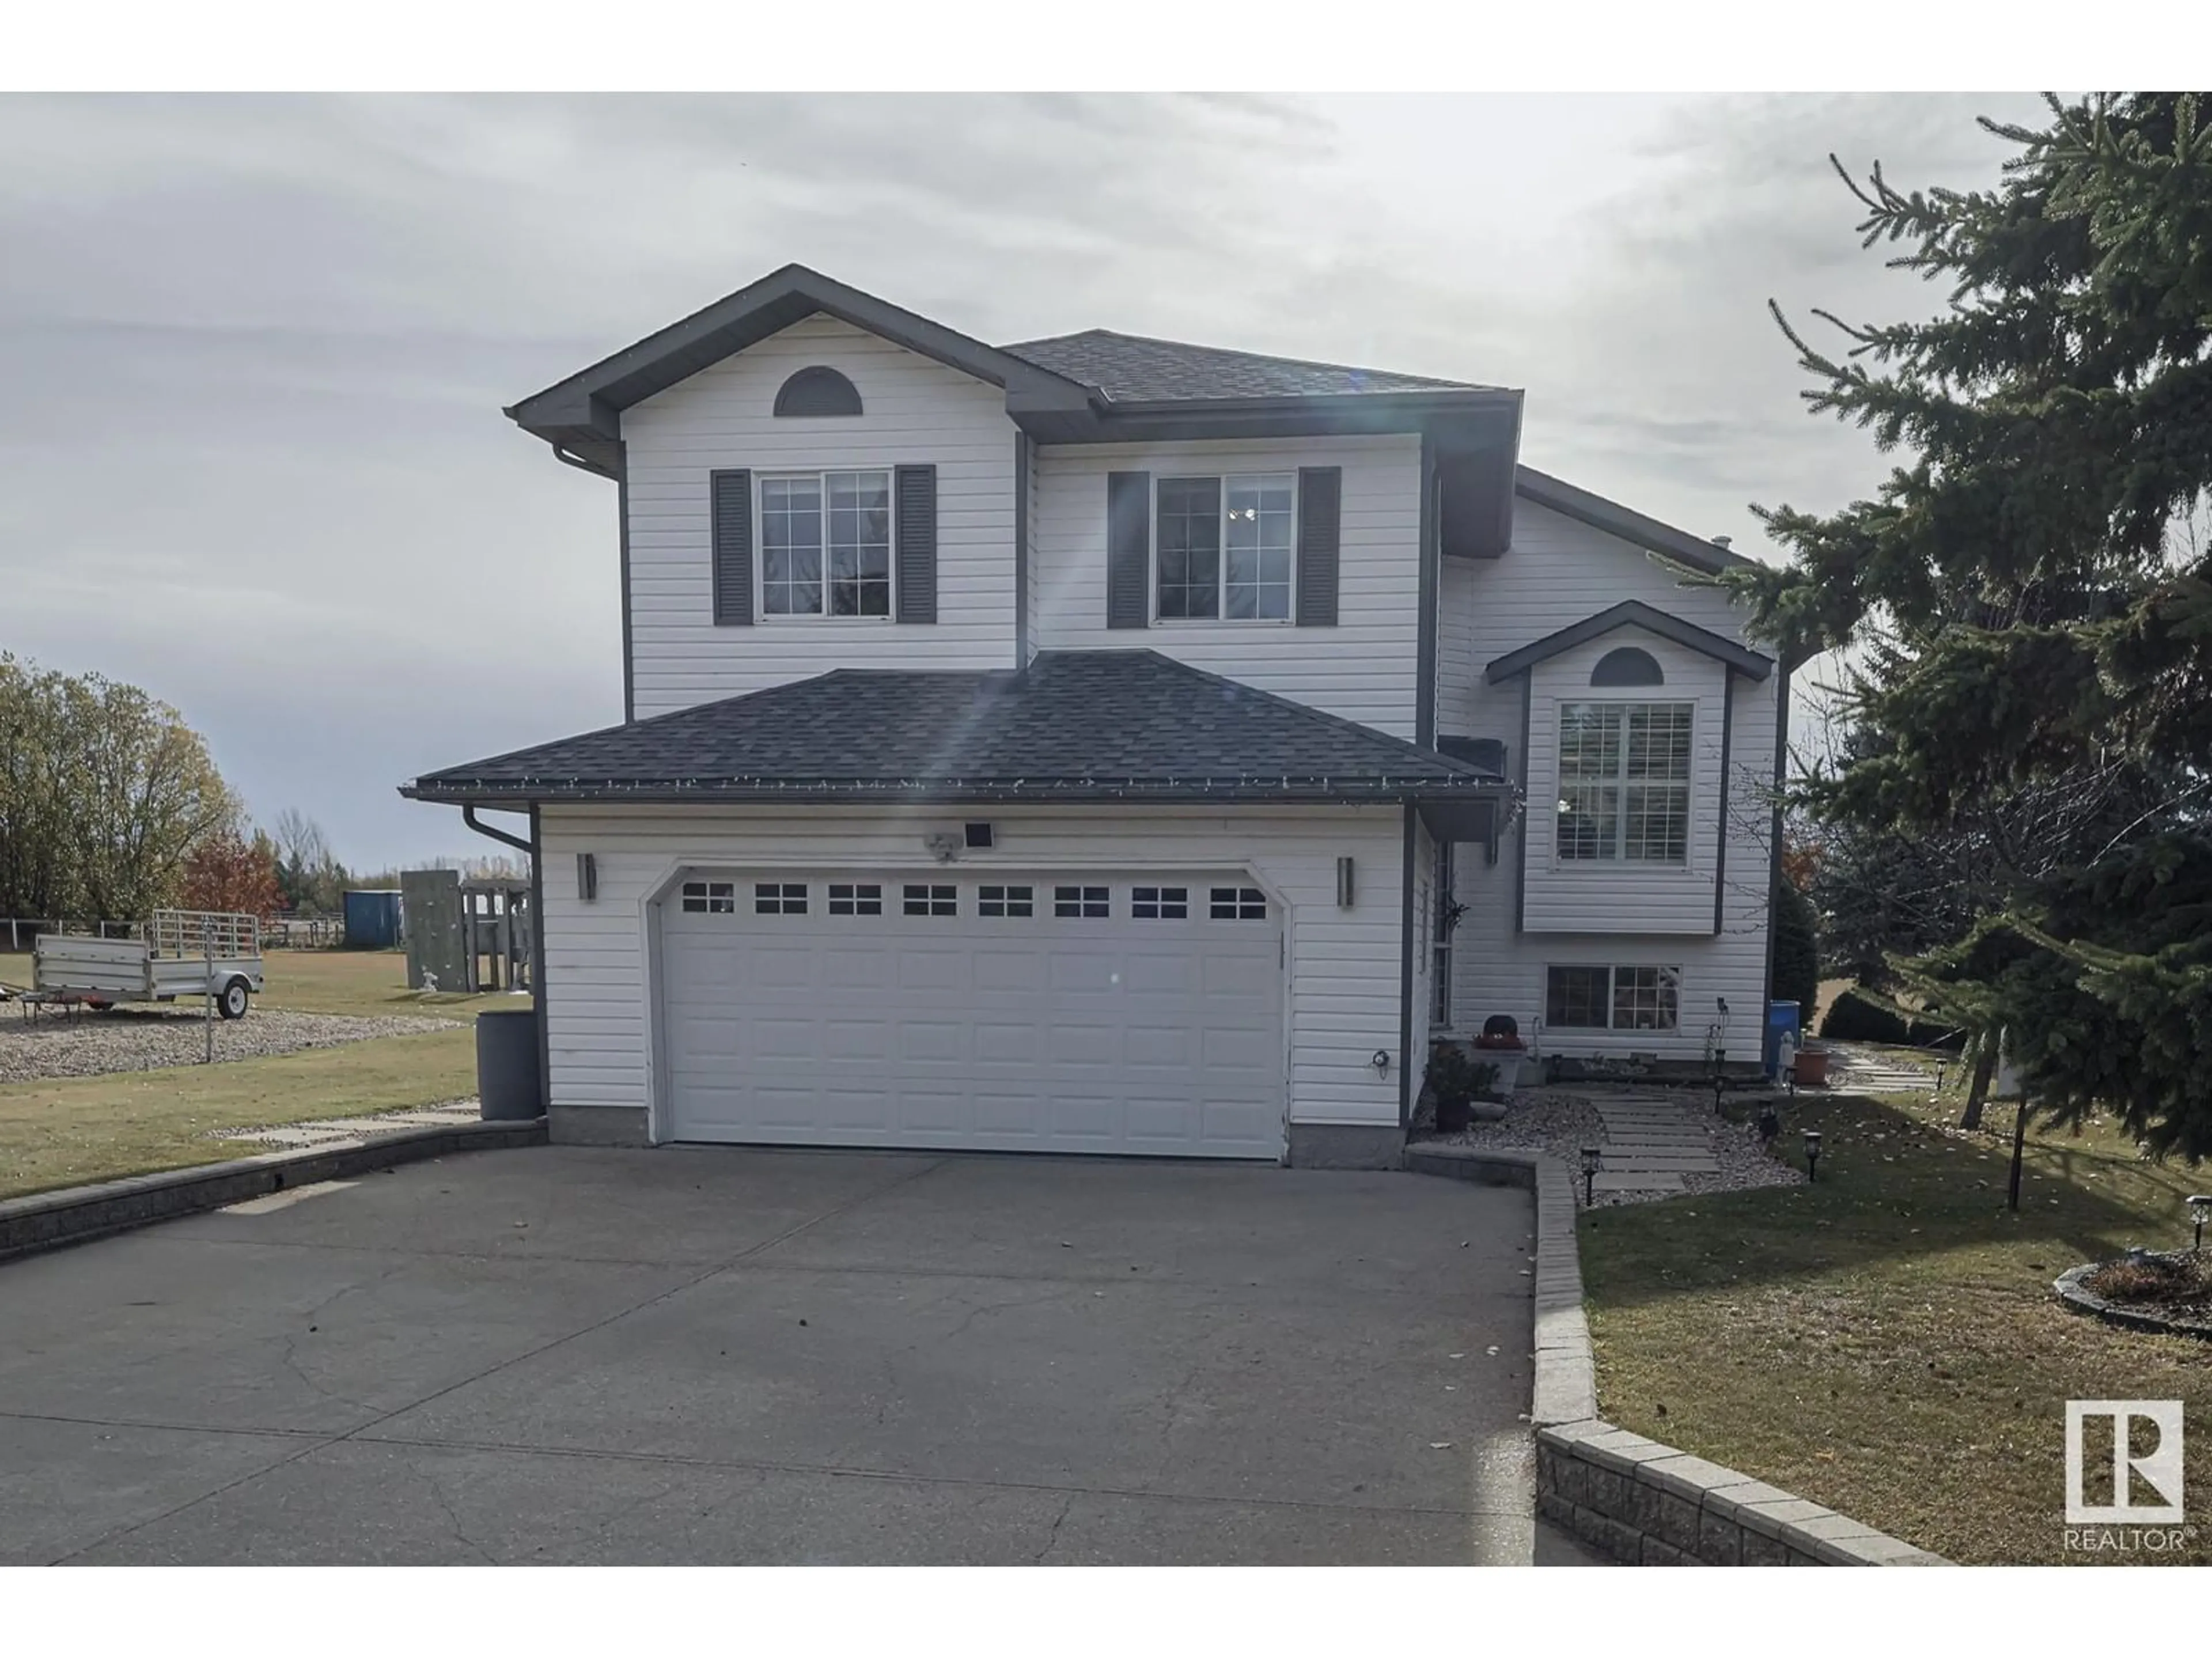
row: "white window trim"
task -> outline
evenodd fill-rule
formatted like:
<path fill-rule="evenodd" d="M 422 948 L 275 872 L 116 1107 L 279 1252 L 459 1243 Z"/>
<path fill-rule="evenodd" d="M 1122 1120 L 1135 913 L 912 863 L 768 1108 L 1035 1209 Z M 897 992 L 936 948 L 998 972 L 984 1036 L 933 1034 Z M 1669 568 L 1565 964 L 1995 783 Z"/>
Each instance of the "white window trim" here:
<path fill-rule="evenodd" d="M 1551 726 L 1551 793 L 1553 821 L 1548 826 L 1548 866 L 1553 872 L 1599 872 L 1617 877 L 1680 877 L 1697 874 L 1698 744 L 1700 719 L 1699 700 L 1688 696 L 1598 697 L 1565 695 L 1553 701 Z M 1685 791 L 1684 856 L 1680 860 L 1620 858 L 1563 858 L 1559 852 L 1557 819 L 1565 787 L 1564 760 L 1564 716 L 1565 707 L 1597 705 L 1685 707 L 1690 709 L 1689 773 L 1682 786 Z M 1626 831 L 1626 789 L 1628 782 L 1624 774 L 1620 781 L 1624 793 L 1620 834 L 1624 847 Z M 1625 737 L 1621 756 L 1626 767 L 1626 749 Z"/>
<path fill-rule="evenodd" d="M 1301 505 L 1297 471 L 1294 470 L 1238 472 L 1194 471 L 1157 474 L 1152 477 L 1149 520 L 1148 607 L 1151 625 L 1168 629 L 1214 627 L 1279 627 L 1295 625 L 1297 607 L 1298 559 Z M 1231 617 L 1226 615 L 1228 576 L 1228 495 L 1231 482 L 1287 479 L 1291 492 L 1290 578 L 1286 616 L 1280 617 Z M 1160 488 L 1164 483 L 1210 479 L 1218 483 L 1218 528 L 1219 532 L 1216 617 L 1166 617 L 1160 614 L 1158 527 Z"/>
<path fill-rule="evenodd" d="M 777 626 L 863 625 L 872 627 L 896 623 L 898 605 L 898 517 L 896 468 L 890 465 L 823 465 L 814 466 L 780 466 L 753 471 L 750 505 L 752 531 L 752 578 L 754 615 L 760 624 Z M 837 616 L 830 610 L 828 477 L 834 475 L 878 472 L 885 477 L 889 505 L 888 542 L 889 610 L 884 616 Z M 818 613 L 769 613 L 765 605 L 764 485 L 768 481 L 815 479 L 822 491 L 823 531 L 822 553 L 823 611 Z"/>
<path fill-rule="evenodd" d="M 1679 1036 L 1683 1029 L 1683 974 L 1680 963 L 1628 963 L 1549 962 L 1543 964 L 1542 1007 L 1545 1031 L 1661 1037 Z M 1612 1024 L 1617 987 L 1616 975 L 1624 971 L 1672 974 L 1675 995 L 1675 1022 L 1669 1028 Z M 1607 975 L 1603 1006 L 1607 1023 L 1602 1025 L 1569 1025 L 1555 1024 L 1551 1018 L 1548 981 L 1553 971 L 1598 971 Z"/>

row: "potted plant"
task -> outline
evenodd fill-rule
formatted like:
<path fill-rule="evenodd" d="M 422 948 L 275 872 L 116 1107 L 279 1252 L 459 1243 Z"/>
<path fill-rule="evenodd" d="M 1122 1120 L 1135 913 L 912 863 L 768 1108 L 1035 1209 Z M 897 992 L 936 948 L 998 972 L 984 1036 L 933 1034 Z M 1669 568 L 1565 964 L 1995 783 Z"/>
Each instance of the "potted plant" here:
<path fill-rule="evenodd" d="M 1464 1132 L 1474 1122 L 1475 1102 L 1492 1097 L 1498 1069 L 1494 1063 L 1476 1060 L 1456 1042 L 1440 1042 L 1432 1046 L 1427 1083 L 1434 1102 L 1436 1130 L 1440 1136 Z"/>

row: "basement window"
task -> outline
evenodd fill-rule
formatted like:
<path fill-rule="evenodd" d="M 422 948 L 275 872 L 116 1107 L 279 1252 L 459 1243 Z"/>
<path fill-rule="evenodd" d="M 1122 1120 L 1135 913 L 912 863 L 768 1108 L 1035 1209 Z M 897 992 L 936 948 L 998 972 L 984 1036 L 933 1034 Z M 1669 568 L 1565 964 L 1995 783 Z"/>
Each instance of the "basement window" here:
<path fill-rule="evenodd" d="M 1624 966 L 1553 966 L 1547 969 L 1546 1024 L 1548 1029 L 1674 1031 L 1678 1027 L 1680 969 L 1673 967 Z"/>

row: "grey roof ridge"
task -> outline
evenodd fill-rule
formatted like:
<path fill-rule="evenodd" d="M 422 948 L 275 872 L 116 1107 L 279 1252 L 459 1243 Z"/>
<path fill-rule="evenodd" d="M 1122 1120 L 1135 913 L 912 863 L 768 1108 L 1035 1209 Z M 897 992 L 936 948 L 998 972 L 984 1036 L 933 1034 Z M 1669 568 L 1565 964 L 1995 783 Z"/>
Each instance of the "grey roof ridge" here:
<path fill-rule="evenodd" d="M 1298 714 L 1358 734 L 1370 740 L 1401 748 L 1426 761 L 1437 762 L 1454 773 L 1463 773 L 1489 781 L 1500 781 L 1495 775 L 1432 749 L 1422 749 L 1419 744 L 1357 721 L 1199 667 L 1146 646 L 1142 653 L 1186 674 L 1218 685 L 1231 686 L 1243 695 L 1263 699 Z M 1066 652 L 1059 654 L 1104 654 L 1101 653 Z"/>
<path fill-rule="evenodd" d="M 518 410 L 580 384 L 611 377 L 617 368 L 632 369 L 678 348 L 684 336 L 739 300 L 751 299 L 751 305 L 733 307 L 738 315 L 770 302 L 775 286 L 787 283 L 811 298 L 878 320 L 891 316 L 918 325 L 927 335 L 955 344 L 975 359 L 1005 358 L 1013 354 L 793 260 L 742 287 L 724 295 L 502 409 L 502 414 L 519 420 Z M 1071 388 L 1096 391 L 1061 374 L 1016 357 L 1023 373 L 1044 375 Z M 980 364 L 970 362 L 966 372 L 975 372 Z M 900 331 L 885 336 L 897 340 Z"/>
<path fill-rule="evenodd" d="M 1048 344 L 1089 337 L 1103 337 L 1243 358 L 1258 362 L 1269 362 L 1355 374 L 1386 374 L 1399 380 L 1422 381 L 1429 390 L 1507 392 L 1518 389 L 1497 384 L 1461 381 L 1365 365 L 1357 365 L 1173 339 L 1096 326 L 1067 333 L 1037 337 L 1000 346 L 999 349 L 1017 354 L 1024 347 Z"/>
<path fill-rule="evenodd" d="M 1728 569 L 1759 567 L 1759 562 L 1542 471 L 1520 462 L 1516 468 L 1515 491 L 1541 505 L 1711 575 Z"/>

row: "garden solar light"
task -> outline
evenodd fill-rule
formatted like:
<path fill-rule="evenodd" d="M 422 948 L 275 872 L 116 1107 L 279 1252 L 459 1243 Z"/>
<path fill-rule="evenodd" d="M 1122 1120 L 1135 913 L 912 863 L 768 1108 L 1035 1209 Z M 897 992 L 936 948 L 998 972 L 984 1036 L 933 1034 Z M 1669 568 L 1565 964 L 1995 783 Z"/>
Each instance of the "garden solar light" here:
<path fill-rule="evenodd" d="M 1585 1208 L 1591 1206 L 1594 1188 L 1594 1179 L 1601 1166 L 1602 1155 L 1601 1149 L 1595 1146 L 1585 1146 L 1581 1149 L 1581 1165 L 1585 1184 Z"/>
<path fill-rule="evenodd" d="M 2191 1213 L 2195 1227 L 2195 1251 L 2201 1254 L 2203 1233 L 2208 1215 L 2212 1212 L 2212 1194 L 2191 1195 L 2185 1201 Z"/>
<path fill-rule="evenodd" d="M 1807 1129 L 1803 1136 L 1808 1164 L 1808 1182 L 1817 1180 L 1817 1166 L 1821 1149 L 1822 1134 L 1820 1131 Z"/>

